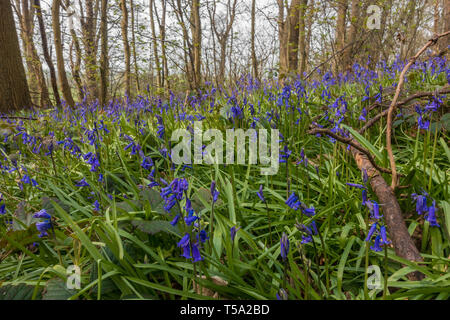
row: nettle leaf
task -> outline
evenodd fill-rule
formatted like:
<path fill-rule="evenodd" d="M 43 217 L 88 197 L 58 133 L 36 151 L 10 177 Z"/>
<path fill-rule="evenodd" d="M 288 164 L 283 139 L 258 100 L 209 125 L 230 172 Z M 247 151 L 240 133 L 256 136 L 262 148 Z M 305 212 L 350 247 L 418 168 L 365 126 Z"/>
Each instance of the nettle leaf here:
<path fill-rule="evenodd" d="M 193 208 L 196 213 L 200 213 L 203 209 L 207 208 L 208 204 L 212 204 L 212 196 L 209 189 L 204 188 L 199 188 L 194 195 L 191 202 Z"/>
<path fill-rule="evenodd" d="M 8 284 L 10 285 L 0 286 L 0 300 L 29 300 L 32 298 L 35 286 L 33 285 L 29 285 L 21 283 L 21 284 L 14 285 Z M 41 299 L 41 291 L 43 290 L 39 290 L 36 296 L 36 299 Z"/>
<path fill-rule="evenodd" d="M 193 206 L 195 213 L 199 213 L 206 208 L 208 208 L 211 206 L 213 198 L 212 197 L 210 190 L 205 188 L 199 188 L 196 192 L 192 198 L 192 208 Z M 218 199 L 215 205 L 216 207 L 222 205 L 223 203 L 222 199 Z"/>
<path fill-rule="evenodd" d="M 148 234 L 154 235 L 161 232 L 164 232 L 172 234 L 174 233 L 180 235 L 181 235 L 181 230 L 180 232 L 179 227 L 173 226 L 171 225 L 169 221 L 157 220 L 150 221 L 140 220 L 133 220 L 132 219 L 131 224 L 141 231 Z"/>
<path fill-rule="evenodd" d="M 65 203 L 62 202 L 62 201 L 55 197 L 42 197 L 42 208 L 46 210 L 51 216 L 54 216 L 56 211 L 52 203 L 52 201 L 56 203 L 67 212 L 70 212 L 70 206 Z"/>
<path fill-rule="evenodd" d="M 61 279 L 57 278 L 48 281 L 47 285 L 45 289 L 45 293 L 43 295 L 43 299 L 41 300 L 66 300 L 72 296 L 76 293 L 76 290 L 69 290 L 66 285 L 66 282 Z"/>
<path fill-rule="evenodd" d="M 142 189 L 139 195 L 140 200 L 145 206 L 145 204 L 149 204 L 151 208 L 151 210 L 156 212 L 160 214 L 165 214 L 167 213 L 164 208 L 165 202 L 164 200 L 159 193 L 155 190 L 148 188 Z M 173 209 L 175 210 L 177 206 L 176 205 Z"/>
<path fill-rule="evenodd" d="M 140 201 L 136 200 L 128 200 L 127 198 L 127 200 L 120 202 L 116 203 L 116 208 L 120 211 L 122 211 L 126 213 L 136 211 L 141 211 L 142 209 L 142 205 Z"/>
<path fill-rule="evenodd" d="M 22 230 L 26 230 L 33 224 L 39 221 L 39 219 L 33 218 L 33 214 L 31 213 L 27 213 L 26 210 L 26 203 L 25 201 L 21 201 L 18 205 L 14 213 L 14 219 L 12 223 L 12 230 L 17 231 Z"/>
<path fill-rule="evenodd" d="M 11 230 L 6 233 L 7 236 L 16 242 L 26 247 L 26 246 L 38 241 L 39 241 L 38 232 L 34 224 L 25 230 Z M 0 241 L 0 249 L 5 249 L 5 251 L 13 250 L 17 249 L 3 237 Z"/>

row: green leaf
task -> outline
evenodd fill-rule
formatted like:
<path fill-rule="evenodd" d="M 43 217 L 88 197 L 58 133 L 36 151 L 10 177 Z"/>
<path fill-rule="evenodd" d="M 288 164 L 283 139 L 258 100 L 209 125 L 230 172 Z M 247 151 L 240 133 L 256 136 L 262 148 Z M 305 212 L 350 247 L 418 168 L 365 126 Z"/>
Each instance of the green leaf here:
<path fill-rule="evenodd" d="M 181 235 L 181 232 L 178 227 L 172 226 L 169 221 L 157 220 L 150 221 L 140 220 L 133 220 L 132 219 L 131 224 L 136 227 L 141 231 L 145 233 L 153 235 L 159 233 L 159 232 L 174 233 L 180 235 Z"/>
<path fill-rule="evenodd" d="M 0 300 L 30 300 L 32 296 L 34 290 L 34 286 L 21 283 L 22 284 L 13 285 L 11 284 L 3 286 L 0 287 Z M 37 299 L 41 299 L 41 291 L 43 290 L 39 290 L 37 297 Z"/>
<path fill-rule="evenodd" d="M 66 282 L 61 279 L 57 278 L 48 281 L 46 289 L 42 300 L 66 300 L 75 294 L 76 292 L 75 290 L 71 290 L 67 289 Z"/>

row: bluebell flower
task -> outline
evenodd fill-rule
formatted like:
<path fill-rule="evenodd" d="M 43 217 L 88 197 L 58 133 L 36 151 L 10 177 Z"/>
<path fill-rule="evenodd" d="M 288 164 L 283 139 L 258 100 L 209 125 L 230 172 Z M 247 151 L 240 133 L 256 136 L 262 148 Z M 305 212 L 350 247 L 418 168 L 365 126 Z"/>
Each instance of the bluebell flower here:
<path fill-rule="evenodd" d="M 374 245 L 370 247 L 370 249 L 376 252 L 382 251 L 382 249 L 380 245 L 380 241 L 381 239 L 380 235 L 377 235 L 375 239 Z"/>
<path fill-rule="evenodd" d="M 434 200 L 433 203 L 428 209 L 428 213 L 427 214 L 426 219 L 430 224 L 430 226 L 440 227 L 441 226 L 437 223 L 436 214 L 436 204 Z"/>
<path fill-rule="evenodd" d="M 216 191 L 215 185 L 216 187 L 216 182 L 214 181 L 212 181 L 210 189 L 210 192 L 212 196 L 213 203 L 215 203 L 218 199 L 218 197 L 220 193 L 217 189 Z"/>
<path fill-rule="evenodd" d="M 93 204 L 96 211 L 100 211 L 100 204 L 98 200 L 95 200 L 95 202 Z"/>
<path fill-rule="evenodd" d="M 384 244 L 388 244 L 392 243 L 387 239 L 386 229 L 386 226 L 382 225 L 380 228 L 380 233 L 383 245 Z"/>
<path fill-rule="evenodd" d="M 285 203 L 291 208 L 295 210 L 298 210 L 300 208 L 301 204 L 301 203 L 298 198 L 293 191 L 290 196 L 288 198 Z"/>
<path fill-rule="evenodd" d="M 373 223 L 371 227 L 365 240 L 366 241 L 370 241 L 370 240 L 377 229 L 377 223 L 375 223 L 377 222 Z"/>
<path fill-rule="evenodd" d="M 368 200 L 370 201 L 366 201 L 366 206 L 369 208 L 371 215 L 373 218 L 378 220 L 382 218 L 382 215 L 381 217 L 379 211 L 379 207 L 378 203 L 372 200 Z"/>
<path fill-rule="evenodd" d="M 197 236 L 197 241 L 200 241 L 202 243 L 207 242 L 205 241 L 209 239 L 209 236 L 208 236 L 206 231 L 203 229 L 202 229 Z"/>
<path fill-rule="evenodd" d="M 39 232 L 40 232 L 39 237 L 41 238 L 48 235 L 47 231 L 52 228 L 51 216 L 48 213 L 45 209 L 43 209 L 33 215 L 34 216 L 32 217 L 45 219 L 44 221 L 36 223 L 36 227 Z"/>
<path fill-rule="evenodd" d="M 366 188 L 364 185 L 352 183 L 346 183 L 347 185 L 355 188 L 364 189 Z"/>
<path fill-rule="evenodd" d="M 414 193 L 410 196 L 416 201 L 416 212 L 420 215 L 428 211 L 427 203 L 427 199 L 426 196 L 429 195 L 425 192 L 422 193 L 424 194 L 418 194 Z"/>
<path fill-rule="evenodd" d="M 194 215 L 194 210 L 192 209 L 190 209 L 188 213 L 188 217 L 187 215 L 184 219 L 187 226 L 189 226 L 198 219 L 198 217 Z"/>
<path fill-rule="evenodd" d="M 234 242 L 234 240 L 238 230 L 240 229 L 240 227 L 236 228 L 236 226 L 232 226 L 234 227 L 231 227 L 230 232 L 231 241 Z"/>
<path fill-rule="evenodd" d="M 78 187 L 86 187 L 91 186 L 86 182 L 85 178 L 81 178 L 83 179 L 76 183 L 77 188 Z"/>
<path fill-rule="evenodd" d="M 6 213 L 6 205 L 5 204 L 1 204 L 0 207 L 0 214 L 2 214 L 2 215 Z"/>
<path fill-rule="evenodd" d="M 289 250 L 289 240 L 286 234 L 283 232 L 282 236 L 280 240 L 280 254 L 284 262 L 286 260 Z"/>
<path fill-rule="evenodd" d="M 265 203 L 266 201 L 263 194 L 263 185 L 260 185 L 259 191 L 257 193 L 258 197 L 262 200 L 261 201 Z"/>
<path fill-rule="evenodd" d="M 174 226 L 178 223 L 179 219 L 181 216 L 180 214 L 177 214 L 170 223 L 173 227 Z"/>
<path fill-rule="evenodd" d="M 47 209 L 43 209 L 39 211 L 33 215 L 34 218 L 45 219 L 51 219 L 51 215 L 45 210 Z"/>

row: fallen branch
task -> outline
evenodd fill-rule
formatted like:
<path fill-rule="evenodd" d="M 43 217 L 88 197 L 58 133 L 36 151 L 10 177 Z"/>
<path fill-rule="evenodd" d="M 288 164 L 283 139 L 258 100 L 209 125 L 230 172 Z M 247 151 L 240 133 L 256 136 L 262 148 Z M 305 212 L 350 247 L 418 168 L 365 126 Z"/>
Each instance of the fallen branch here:
<path fill-rule="evenodd" d="M 425 97 L 435 96 L 437 95 L 450 93 L 450 85 L 447 85 L 440 89 L 441 90 L 426 92 L 419 92 L 408 97 L 400 102 L 396 104 L 397 107 L 405 105 L 411 101 L 417 99 Z M 388 114 L 389 109 L 386 109 L 372 118 L 357 132 L 362 133 L 363 133 L 369 128 L 374 125 L 377 121 Z M 380 104 L 379 104 L 379 106 L 384 106 Z"/>
<path fill-rule="evenodd" d="M 386 173 L 391 174 L 391 171 L 389 169 L 383 168 L 377 165 L 371 153 L 354 140 L 355 139 L 343 137 L 334 133 L 329 129 L 319 128 L 315 128 L 308 131 L 308 134 L 324 134 L 330 136 L 335 139 L 341 142 L 349 145 L 366 155 L 366 156 L 373 166 L 374 167 L 379 171 Z"/>
<path fill-rule="evenodd" d="M 387 117 L 386 146 L 392 171 L 392 176 L 391 187 L 393 191 L 397 185 L 398 181 L 396 166 L 392 148 L 391 137 L 392 139 L 392 130 L 393 114 L 395 109 L 397 105 L 397 101 L 400 95 L 406 73 L 408 70 L 417 59 L 427 48 L 436 44 L 438 39 L 445 36 L 449 35 L 450 31 L 448 31 L 439 35 L 436 35 L 425 44 L 414 57 L 411 58 L 407 64 L 403 69 L 400 75 L 399 80 L 394 97 L 392 101 L 388 110 Z"/>
<path fill-rule="evenodd" d="M 358 168 L 363 172 L 365 171 L 368 175 L 371 187 L 376 195 L 383 210 L 387 227 L 392 241 L 395 252 L 398 256 L 411 261 L 422 263 L 423 259 L 410 236 L 402 215 L 402 211 L 394 194 L 392 189 L 388 185 L 374 165 L 373 161 L 369 160 L 373 157 L 367 151 L 363 152 L 364 148 L 354 139 L 341 137 L 333 133 L 329 134 L 328 129 L 322 129 L 316 128 L 308 131 L 309 134 L 322 133 L 327 134 L 342 142 L 350 145 L 350 151 L 357 164 Z M 407 274 L 408 279 L 412 281 L 418 281 L 424 278 L 423 274 L 417 271 Z"/>

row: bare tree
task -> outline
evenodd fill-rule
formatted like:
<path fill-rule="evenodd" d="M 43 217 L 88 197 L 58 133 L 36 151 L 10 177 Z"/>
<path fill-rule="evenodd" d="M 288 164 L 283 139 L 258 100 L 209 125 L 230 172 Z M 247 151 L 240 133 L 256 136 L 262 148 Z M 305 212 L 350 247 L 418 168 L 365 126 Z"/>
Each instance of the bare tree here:
<path fill-rule="evenodd" d="M 36 14 L 38 21 L 41 38 L 42 47 L 43 55 L 49 69 L 52 89 L 56 104 L 59 105 L 61 104 L 57 83 L 56 73 L 54 65 L 49 53 L 47 37 L 46 35 L 44 22 L 42 16 L 42 12 L 40 2 L 40 0 L 34 0 L 34 5 L 36 10 Z"/>
<path fill-rule="evenodd" d="M 252 69 L 252 76 L 256 79 L 258 79 L 258 64 L 256 55 L 255 40 L 255 33 L 256 13 L 256 0 L 252 0 L 251 9 L 251 49 Z"/>
<path fill-rule="evenodd" d="M 61 0 L 54 0 L 52 6 L 52 23 L 54 40 L 55 50 L 57 62 L 58 76 L 64 99 L 69 106 L 74 106 L 74 101 L 71 92 L 66 73 L 64 64 L 63 51 L 61 40 L 60 15 Z"/>
<path fill-rule="evenodd" d="M 236 8 L 237 0 L 233 0 L 231 4 L 231 0 L 227 0 L 226 13 L 225 17 L 218 18 L 216 13 L 217 7 L 216 0 L 212 0 L 212 8 L 208 4 L 208 9 L 210 20 L 211 25 L 220 46 L 219 74 L 217 75 L 219 83 L 224 84 L 225 75 L 226 51 L 229 35 L 232 28 L 236 13 Z M 222 26 L 219 27 L 217 22 L 220 18 Z"/>
<path fill-rule="evenodd" d="M 125 70 L 124 74 L 125 82 L 125 95 L 130 96 L 130 73 L 131 72 L 130 65 L 130 48 L 128 40 L 128 11 L 126 5 L 126 0 L 121 0 L 120 7 L 122 12 L 121 29 L 124 49 L 125 65 Z"/>
<path fill-rule="evenodd" d="M 107 25 L 108 23 L 107 18 L 108 0 L 101 0 L 101 21 L 100 25 L 101 45 L 100 68 L 100 105 L 103 106 L 106 102 L 107 97 L 108 81 L 108 38 Z"/>

